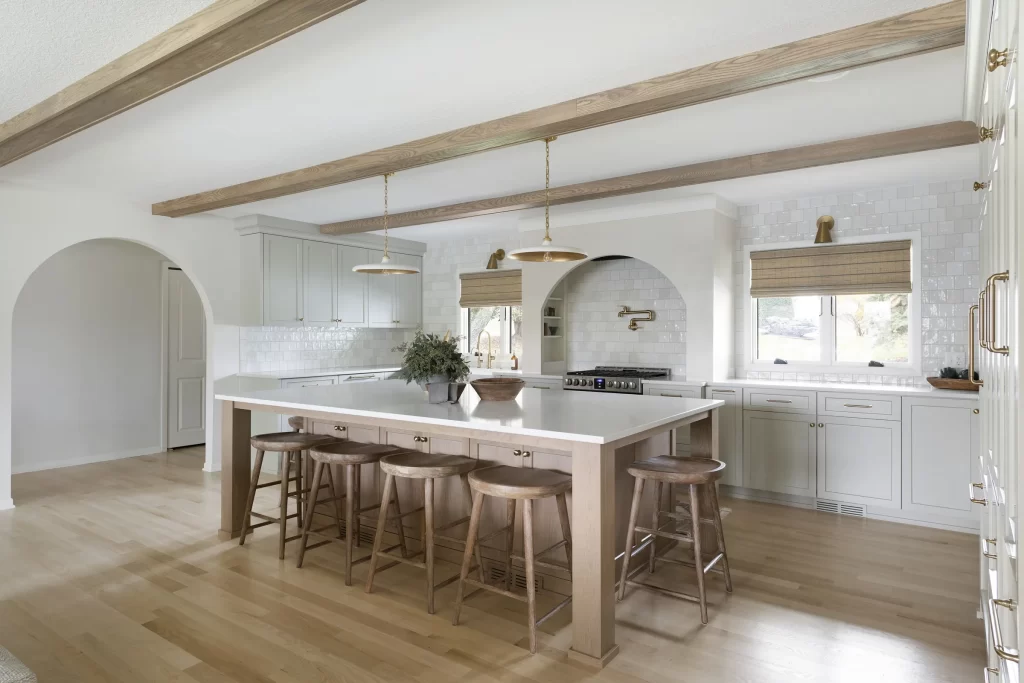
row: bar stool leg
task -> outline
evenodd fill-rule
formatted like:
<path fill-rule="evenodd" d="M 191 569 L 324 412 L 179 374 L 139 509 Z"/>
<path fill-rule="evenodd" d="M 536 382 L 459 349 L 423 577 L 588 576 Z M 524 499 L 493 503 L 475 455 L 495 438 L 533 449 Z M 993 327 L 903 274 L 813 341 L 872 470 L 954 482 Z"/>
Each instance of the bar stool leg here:
<path fill-rule="evenodd" d="M 536 600 L 534 580 L 534 553 L 533 530 L 533 499 L 524 499 L 523 504 L 523 514 L 524 528 L 523 532 L 524 550 L 524 560 L 526 579 L 529 631 L 529 644 L 531 654 L 535 654 L 537 650 L 536 625 Z"/>
<path fill-rule="evenodd" d="M 469 483 L 467 473 L 460 476 L 467 510 L 470 514 L 472 513 L 472 505 L 473 497 L 472 490 Z M 479 544 L 477 543 L 475 553 L 478 566 L 478 577 L 481 582 L 485 582 L 481 551 Z"/>
<path fill-rule="evenodd" d="M 717 488 L 713 482 L 710 486 L 710 498 L 713 510 L 713 517 L 718 546 L 722 556 L 721 560 L 726 586 L 726 591 L 731 593 L 733 590 L 727 555 L 723 528 L 719 504 Z"/>
<path fill-rule="evenodd" d="M 465 550 L 458 583 L 457 593 L 454 608 L 453 625 L 458 625 L 465 592 L 465 580 L 467 579 L 473 555 L 474 548 L 478 545 L 477 541 L 484 496 L 481 492 L 474 496 Z"/>
<path fill-rule="evenodd" d="M 361 492 L 361 464 L 351 465 L 354 470 L 354 481 L 353 492 L 355 507 L 355 512 L 354 519 L 351 523 L 354 533 L 354 541 L 355 547 L 361 547 L 361 520 L 358 512 L 362 509 Z M 346 521 L 346 525 L 350 523 Z M 346 530 L 350 527 L 346 526 Z"/>
<path fill-rule="evenodd" d="M 514 533 L 516 509 L 516 499 L 507 499 L 505 545 L 505 590 L 511 590 L 512 584 L 512 561 L 511 557 L 514 549 Z"/>
<path fill-rule="evenodd" d="M 265 453 L 263 450 L 257 450 L 257 456 L 251 477 L 251 481 L 248 493 L 239 545 L 244 545 L 247 534 L 250 533 L 251 519 L 251 514 L 260 474 Z"/>
<path fill-rule="evenodd" d="M 699 497 L 698 486 L 690 484 L 689 489 L 693 542 L 694 560 L 695 564 L 702 624 L 708 624 L 708 618 L 705 589 L 703 565 L 701 550 L 701 539 Z"/>
<path fill-rule="evenodd" d="M 401 516 L 401 511 L 397 488 L 397 483 L 392 477 L 392 482 L 393 492 L 391 498 L 391 503 L 394 507 L 397 523 L 397 533 L 399 540 L 401 554 L 403 558 L 408 558 L 408 549 L 404 532 L 403 518 Z"/>
<path fill-rule="evenodd" d="M 372 592 L 373 581 L 378 561 L 378 553 L 381 551 L 387 518 L 388 511 L 395 486 L 393 474 L 386 474 L 382 499 L 380 507 L 377 527 L 369 565 L 368 573 L 364 590 L 368 593 Z"/>
<path fill-rule="evenodd" d="M 427 588 L 427 614 L 435 614 L 434 602 L 434 478 L 425 478 L 424 483 L 424 542 Z"/>
<path fill-rule="evenodd" d="M 283 466 L 281 473 L 280 516 L 279 539 L 279 559 L 283 561 L 285 554 L 285 547 L 287 531 L 287 520 L 288 500 L 289 482 L 291 459 L 291 454 L 289 453 L 282 458 Z"/>
<path fill-rule="evenodd" d="M 654 496 L 651 528 L 655 530 L 659 528 L 660 513 L 662 504 L 662 494 L 665 486 L 663 482 L 653 481 L 653 492 Z M 649 550 L 648 565 L 648 573 L 652 575 L 655 570 L 657 537 L 653 537 Z"/>
<path fill-rule="evenodd" d="M 345 562 L 345 585 L 352 586 L 352 567 L 354 548 L 354 541 L 358 533 L 358 527 L 355 521 L 357 517 L 357 507 L 355 503 L 355 465 L 345 465 L 345 551 L 346 555 Z M 339 534 L 341 529 L 339 523 Z"/>
<path fill-rule="evenodd" d="M 311 490 L 311 502 L 307 506 L 306 515 L 303 521 L 302 531 L 296 568 L 301 568 L 303 563 L 308 540 L 308 535 L 314 515 L 315 503 L 319 491 L 324 464 L 317 462 L 314 471 Z"/>
<path fill-rule="evenodd" d="M 557 494 L 556 500 L 563 539 L 566 541 L 565 548 L 568 567 L 571 579 L 572 567 L 572 551 L 571 530 L 566 498 L 566 494 Z"/>
<path fill-rule="evenodd" d="M 296 490 L 297 495 L 296 499 L 297 517 L 297 522 L 296 526 L 301 530 L 304 520 L 303 512 L 304 508 L 304 482 L 303 471 L 304 461 L 303 452 L 299 451 L 294 453 L 296 459 L 295 466 Z"/>
<path fill-rule="evenodd" d="M 622 561 L 621 578 L 617 597 L 620 602 L 624 597 L 627 580 L 629 572 L 629 563 L 635 543 L 635 539 L 640 503 L 642 496 L 644 485 L 644 479 L 637 477 L 635 480 L 633 498 L 632 500 L 625 547 L 625 553 Z"/>

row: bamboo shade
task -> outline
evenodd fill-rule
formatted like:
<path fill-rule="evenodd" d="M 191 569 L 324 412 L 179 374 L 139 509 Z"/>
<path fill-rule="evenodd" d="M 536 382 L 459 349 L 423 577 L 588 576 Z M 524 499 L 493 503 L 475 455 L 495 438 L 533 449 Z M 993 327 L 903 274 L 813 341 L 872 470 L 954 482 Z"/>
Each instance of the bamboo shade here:
<path fill-rule="evenodd" d="M 493 306 L 510 306 L 522 304 L 522 287 L 521 270 L 515 269 L 471 273 L 460 274 L 461 287 L 460 306 L 463 308 Z"/>
<path fill-rule="evenodd" d="M 751 298 L 871 293 L 908 293 L 912 291 L 911 272 L 911 241 L 906 241 L 829 245 L 802 248 L 751 252 Z"/>

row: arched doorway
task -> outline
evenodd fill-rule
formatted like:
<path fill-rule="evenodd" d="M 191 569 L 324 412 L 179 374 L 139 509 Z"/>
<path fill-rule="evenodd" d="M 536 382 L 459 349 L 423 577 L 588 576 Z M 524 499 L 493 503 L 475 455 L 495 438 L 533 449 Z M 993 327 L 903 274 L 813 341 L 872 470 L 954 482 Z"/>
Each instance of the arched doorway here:
<path fill-rule="evenodd" d="M 169 445 L 202 444 L 205 440 L 208 393 L 205 379 L 209 363 L 207 349 L 208 308 L 193 281 L 156 249 L 123 239 L 93 239 L 73 244 L 51 255 L 32 272 L 19 292 L 12 318 L 12 473 L 27 472 L 162 452 L 168 445 L 168 433 L 186 436 Z M 38 434 L 56 431 L 61 435 L 40 449 Z M 201 466 L 205 459 L 201 448 L 191 460 Z M 176 371 L 175 382 L 168 383 L 170 369 Z M 180 419 L 167 419 L 168 414 L 179 414 Z M 193 428 L 189 435 L 180 427 Z"/>

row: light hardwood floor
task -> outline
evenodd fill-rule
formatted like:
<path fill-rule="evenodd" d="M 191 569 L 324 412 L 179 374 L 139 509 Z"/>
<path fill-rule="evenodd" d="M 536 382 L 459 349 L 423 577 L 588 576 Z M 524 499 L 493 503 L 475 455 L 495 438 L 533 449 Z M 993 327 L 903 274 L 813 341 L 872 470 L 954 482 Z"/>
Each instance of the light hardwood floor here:
<path fill-rule="evenodd" d="M 603 672 L 590 671 L 568 662 L 570 608 L 542 626 L 539 655 L 529 656 L 523 605 L 499 596 L 479 595 L 467 601 L 460 627 L 450 625 L 455 585 L 437 592 L 437 615 L 425 614 L 421 571 L 403 565 L 380 575 L 370 596 L 361 589 L 366 565 L 357 567 L 355 586 L 344 587 L 340 552 L 332 546 L 310 552 L 303 570 L 295 569 L 295 544 L 289 544 L 287 560 L 277 561 L 275 530 L 262 528 L 246 546 L 218 541 L 219 476 L 203 472 L 200 448 L 186 451 L 14 476 L 15 510 L 0 513 L 0 642 L 36 671 L 41 682 L 146 681 L 284 683 L 316 681 L 551 681 L 826 682 L 960 682 L 980 680 L 984 657 L 983 625 L 975 617 L 978 574 L 974 536 L 728 499 L 722 504 L 733 509 L 724 522 L 736 593 L 726 598 L 720 578 L 709 579 L 710 625 L 701 628 L 698 606 L 632 588 L 617 609 L 617 635 L 622 652 Z M 666 564 L 654 579 L 692 589 L 694 582 L 683 569 Z M 256 507 L 273 508 L 277 488 L 263 490 Z M 441 563 L 438 579 L 457 568 Z"/>

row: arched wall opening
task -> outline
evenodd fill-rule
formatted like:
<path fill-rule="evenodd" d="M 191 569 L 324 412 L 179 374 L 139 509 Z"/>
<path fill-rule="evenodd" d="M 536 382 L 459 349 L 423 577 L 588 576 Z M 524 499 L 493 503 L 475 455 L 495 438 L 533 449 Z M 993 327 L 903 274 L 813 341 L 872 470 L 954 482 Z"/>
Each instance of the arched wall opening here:
<path fill-rule="evenodd" d="M 542 308 L 554 293 L 563 295 L 560 319 L 552 319 L 563 335 L 544 337 L 541 348 L 543 366 L 549 369 L 563 344 L 565 371 L 593 369 L 597 365 L 633 366 L 670 369 L 674 379 L 686 379 L 686 302 L 671 280 L 657 268 L 643 260 L 624 255 L 610 255 L 580 262 L 556 282 L 546 295 Z M 650 310 L 654 312 L 654 321 L 638 321 L 636 330 L 629 330 L 629 318 L 617 315 L 624 305 L 633 310 Z M 538 312 L 543 320 L 547 310 Z"/>
<path fill-rule="evenodd" d="M 161 452 L 168 446 L 168 397 L 192 427 L 191 440 L 181 441 L 180 421 L 173 421 L 175 446 L 205 442 L 205 376 L 209 374 L 206 340 L 210 314 L 194 283 L 155 249 L 123 239 L 93 239 L 72 244 L 47 258 L 27 278 L 15 303 L 12 321 L 12 416 L 11 467 L 14 474 Z M 173 346 L 176 359 L 186 357 L 199 381 L 176 383 L 172 393 L 167 383 L 168 356 Z M 169 301 L 175 312 L 174 323 L 189 319 L 188 329 L 169 336 Z M 57 432 L 61 436 L 40 444 L 39 434 Z M 187 389 L 177 401 L 180 386 Z"/>

